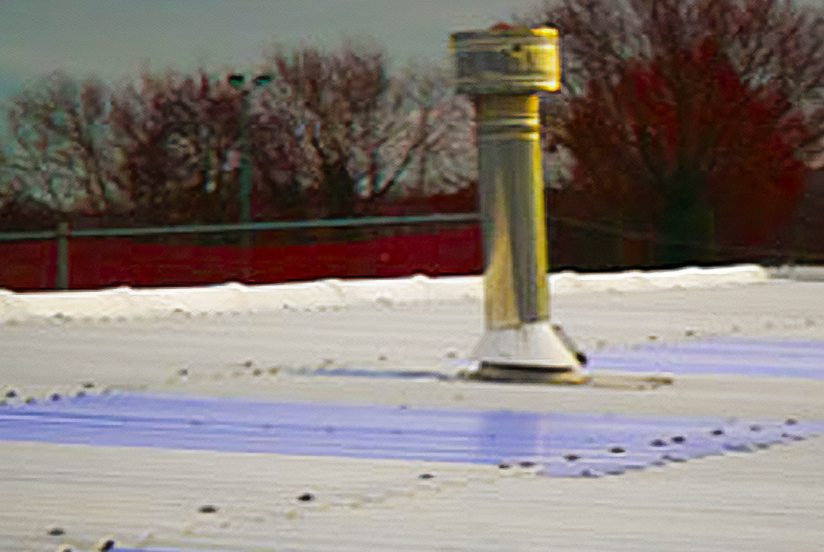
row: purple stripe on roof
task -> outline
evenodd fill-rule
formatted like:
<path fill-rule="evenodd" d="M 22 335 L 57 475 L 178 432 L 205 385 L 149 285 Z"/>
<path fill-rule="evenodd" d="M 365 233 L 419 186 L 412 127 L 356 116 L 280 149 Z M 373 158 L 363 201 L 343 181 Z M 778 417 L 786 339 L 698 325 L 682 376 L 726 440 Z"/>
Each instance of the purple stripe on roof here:
<path fill-rule="evenodd" d="M 534 466 L 541 466 L 542 473 L 554 476 L 595 476 L 732 451 L 751 451 L 803 439 L 822 431 L 824 424 L 793 420 L 724 420 L 719 418 L 630 416 L 586 413 L 538 413 L 503 411 L 440 410 L 370 405 L 343 405 L 267 402 L 233 398 L 203 397 L 122 392 L 31 404 L 0 406 L 0 440 L 115 446 L 369 458 Z"/>
<path fill-rule="evenodd" d="M 724 337 L 691 342 L 647 344 L 631 348 L 613 348 L 590 354 L 588 367 L 594 370 L 612 369 L 639 372 L 665 372 L 677 374 L 715 374 L 824 379 L 824 342 L 769 339 L 739 338 Z"/>

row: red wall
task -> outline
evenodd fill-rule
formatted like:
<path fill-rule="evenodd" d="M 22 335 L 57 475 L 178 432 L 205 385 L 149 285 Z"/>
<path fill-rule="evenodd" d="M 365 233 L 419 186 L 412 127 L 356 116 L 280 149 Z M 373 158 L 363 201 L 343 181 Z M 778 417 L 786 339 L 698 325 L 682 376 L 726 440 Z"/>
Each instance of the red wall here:
<path fill-rule="evenodd" d="M 420 273 L 432 276 L 447 274 L 479 274 L 482 269 L 481 231 L 478 225 L 423 235 L 402 235 L 378 238 L 368 241 L 331 242 L 314 245 L 257 245 L 247 250 L 236 246 L 161 245 L 138 243 L 129 238 L 72 238 L 70 242 L 70 284 L 72 289 L 91 289 L 124 285 L 135 286 L 183 286 L 238 281 L 250 283 L 272 283 L 334 277 L 397 277 Z M 56 272 L 56 241 L 0 243 L 0 288 L 22 291 L 54 288 Z"/>

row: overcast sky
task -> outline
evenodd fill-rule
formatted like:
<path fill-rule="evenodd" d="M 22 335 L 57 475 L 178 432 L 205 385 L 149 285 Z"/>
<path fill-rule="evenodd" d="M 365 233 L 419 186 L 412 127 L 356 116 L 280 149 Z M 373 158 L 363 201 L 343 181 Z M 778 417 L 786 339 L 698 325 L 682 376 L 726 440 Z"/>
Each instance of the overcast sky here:
<path fill-rule="evenodd" d="M 393 62 L 402 63 L 410 59 L 438 58 L 445 56 L 449 32 L 481 28 L 508 17 L 513 11 L 522 12 L 541 4 L 539 0 L 135 0 L 0 0 L 0 97 L 6 97 L 27 80 L 60 67 L 76 75 L 95 74 L 108 80 L 138 75 L 145 61 L 153 71 L 171 67 L 189 71 L 202 63 L 211 69 L 247 66 L 259 61 L 265 48 L 275 42 L 293 45 L 306 41 L 329 47 L 335 46 L 345 37 L 371 36 L 385 48 Z"/>
<path fill-rule="evenodd" d="M 138 76 L 145 61 L 153 71 L 171 67 L 188 71 L 202 64 L 213 70 L 247 66 L 261 60 L 264 49 L 275 41 L 288 45 L 298 45 L 302 40 L 332 48 L 345 37 L 371 36 L 383 46 L 395 64 L 412 59 L 439 58 L 445 56 L 449 32 L 486 27 L 498 21 L 508 19 L 512 12 L 523 13 L 543 4 L 541 0 L 0 0 L 0 100 L 17 90 L 23 82 L 60 67 L 80 76 L 92 73 L 109 80 Z M 801 4 L 823 0 L 795 0 Z"/>

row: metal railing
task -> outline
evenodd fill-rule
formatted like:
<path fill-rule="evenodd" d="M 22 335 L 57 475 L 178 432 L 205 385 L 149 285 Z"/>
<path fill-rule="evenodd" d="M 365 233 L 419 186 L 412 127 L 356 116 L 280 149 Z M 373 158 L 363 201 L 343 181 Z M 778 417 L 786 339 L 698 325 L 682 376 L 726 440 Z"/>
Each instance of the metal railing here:
<path fill-rule="evenodd" d="M 479 221 L 479 215 L 475 213 L 451 213 L 414 216 L 390 216 L 289 221 L 255 222 L 220 224 L 207 224 L 151 227 L 71 229 L 67 222 L 60 222 L 55 230 L 8 232 L 0 234 L 0 243 L 52 240 L 57 241 L 57 254 L 55 287 L 59 289 L 69 289 L 69 242 L 71 238 L 99 238 L 153 236 L 193 234 L 220 234 L 242 232 L 329 228 L 345 228 L 437 224 L 442 223 L 470 223 Z"/>
<path fill-rule="evenodd" d="M 93 238 L 163 236 L 194 234 L 219 234 L 262 231 L 308 230 L 326 228 L 356 228 L 413 225 L 436 225 L 440 223 L 479 223 L 480 219 L 479 213 L 449 213 L 444 214 L 405 216 L 387 216 L 333 219 L 326 219 L 218 224 L 206 224 L 121 228 L 94 228 L 72 229 L 65 221 L 52 230 L 0 232 L 0 243 L 7 243 L 52 240 L 57 242 L 57 254 L 54 283 L 58 289 L 69 289 L 69 243 L 72 238 Z M 549 216 L 547 220 L 547 228 L 551 235 L 560 227 L 583 230 L 606 236 L 643 242 L 653 247 L 671 243 L 690 245 L 697 243 L 686 240 L 675 242 L 650 233 L 639 233 L 602 223 L 580 220 L 575 218 Z M 791 247 L 783 248 L 748 246 L 727 246 L 723 248 L 725 253 L 744 252 L 766 257 L 787 259 L 790 265 L 806 257 L 819 262 L 824 259 L 824 252 L 800 254 Z M 550 269 L 557 269 L 558 265 L 553 260 L 554 240 L 549 238 Z"/>
<path fill-rule="evenodd" d="M 475 213 L 444 214 L 413 216 L 391 216 L 332 219 L 214 224 L 121 228 L 102 228 L 69 230 L 67 224 L 61 233 L 60 226 L 54 230 L 0 233 L 0 242 L 13 242 L 49 240 L 71 237 L 91 238 L 96 237 L 126 237 L 158 235 L 217 233 L 324 228 L 335 228 L 443 223 L 478 222 L 479 216 Z"/>

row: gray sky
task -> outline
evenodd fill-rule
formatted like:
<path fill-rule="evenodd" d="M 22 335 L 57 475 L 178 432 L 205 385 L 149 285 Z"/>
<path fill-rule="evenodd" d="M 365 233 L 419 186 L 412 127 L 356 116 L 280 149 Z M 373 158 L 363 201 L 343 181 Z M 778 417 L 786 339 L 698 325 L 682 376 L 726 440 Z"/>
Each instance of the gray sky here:
<path fill-rule="evenodd" d="M 277 41 L 289 46 L 308 41 L 331 48 L 345 37 L 372 36 L 383 46 L 396 64 L 409 60 L 444 57 L 449 32 L 486 27 L 507 17 L 513 12 L 530 11 L 543 3 L 538 0 L 0 0 L 0 101 L 15 92 L 23 82 L 60 67 L 79 76 L 93 73 L 107 80 L 138 76 L 144 61 L 154 70 L 163 70 L 170 66 L 183 70 L 191 70 L 202 64 L 214 70 L 243 67 L 261 60 L 263 49 Z M 823 0 L 796 0 L 801 4 L 819 2 Z"/>
<path fill-rule="evenodd" d="M 302 40 L 332 48 L 345 37 L 372 36 L 385 48 L 393 62 L 402 63 L 408 60 L 444 57 L 448 34 L 453 31 L 484 27 L 508 17 L 512 11 L 522 12 L 540 4 L 539 0 L 134 0 L 0 0 L 0 98 L 6 97 L 27 80 L 60 67 L 75 75 L 95 74 L 108 80 L 139 75 L 142 65 L 147 61 L 151 70 L 162 70 L 170 66 L 186 71 L 203 64 L 212 69 L 247 66 L 261 60 L 264 48 L 276 41 L 288 45 L 298 45 Z"/>

